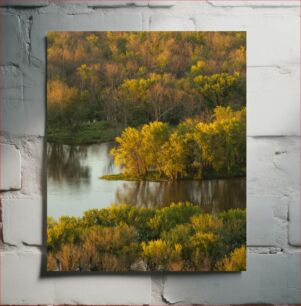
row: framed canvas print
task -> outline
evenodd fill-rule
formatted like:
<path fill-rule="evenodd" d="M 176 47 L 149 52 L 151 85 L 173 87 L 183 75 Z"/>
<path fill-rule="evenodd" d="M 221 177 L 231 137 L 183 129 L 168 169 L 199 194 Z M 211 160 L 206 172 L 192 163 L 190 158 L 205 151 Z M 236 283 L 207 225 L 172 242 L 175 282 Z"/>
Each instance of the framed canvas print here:
<path fill-rule="evenodd" d="M 180 272 L 222 271 L 246 271 L 246 32 L 49 32 L 47 38 L 47 271 L 82 272 L 152 272 L 157 271 Z"/>

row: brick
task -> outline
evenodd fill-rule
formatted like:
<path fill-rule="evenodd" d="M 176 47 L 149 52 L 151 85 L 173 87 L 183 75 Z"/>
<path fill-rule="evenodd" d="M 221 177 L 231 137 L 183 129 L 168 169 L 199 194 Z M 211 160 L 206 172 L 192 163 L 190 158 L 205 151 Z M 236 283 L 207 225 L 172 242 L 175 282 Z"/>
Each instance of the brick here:
<path fill-rule="evenodd" d="M 44 148 L 44 139 L 40 137 L 39 138 L 33 137 L 35 138 L 26 139 L 21 142 L 21 146 L 22 150 L 21 152 L 22 156 L 22 194 L 27 197 L 32 197 L 37 198 L 43 197 L 43 193 L 45 193 L 45 188 L 47 172 L 46 166 L 43 161 L 43 157 L 46 152 L 46 145 Z"/>
<path fill-rule="evenodd" d="M 300 227 L 300 222 L 301 224 L 300 217 L 300 194 L 296 194 L 290 198 L 289 207 L 289 243 L 294 246 L 301 246 Z"/>
<path fill-rule="evenodd" d="M 174 6 L 178 4 L 178 2 L 176 1 L 167 1 L 157 0 L 159 1 L 153 0 L 149 0 L 149 7 L 154 8 L 161 8 L 159 7 L 165 8 L 169 8 Z"/>
<path fill-rule="evenodd" d="M 300 278 L 300 254 L 275 254 L 273 255 L 252 253 L 248 255 L 247 271 L 239 273 L 215 273 L 187 274 L 167 275 L 165 280 L 163 296 L 169 303 L 194 304 L 228 304 L 263 303 L 298 303 L 300 300 L 299 276 Z M 233 288 L 235 288 L 235 294 L 233 294 Z"/>
<path fill-rule="evenodd" d="M 0 190 L 16 190 L 21 188 L 21 158 L 20 151 L 12 145 L 4 144 L 0 144 L 0 166 L 1 164 L 0 171 L 1 177 L 0 186 Z"/>
<path fill-rule="evenodd" d="M 238 0 L 234 1 L 220 1 L 208 0 L 207 3 L 215 7 L 252 7 L 261 8 L 270 7 L 268 8 L 275 7 L 281 7 L 279 8 L 288 7 L 298 7 L 299 2 L 297 1 L 299 0 L 293 1 L 243 1 Z"/>
<path fill-rule="evenodd" d="M 39 7 L 46 6 L 50 3 L 49 2 L 48 0 L 0 0 L 0 6 L 11 7 Z"/>
<path fill-rule="evenodd" d="M 195 30 L 195 25 L 193 20 L 189 17 L 182 16 L 180 17 L 176 16 L 160 15 L 152 15 L 150 18 L 149 22 L 149 26 L 150 30 L 152 30 L 157 31 L 155 30 L 164 31 L 188 31 Z"/>
<path fill-rule="evenodd" d="M 241 18 L 246 17 L 246 22 L 248 34 L 247 33 L 248 59 L 248 65 L 253 66 L 259 66 L 278 65 L 285 68 L 287 66 L 294 65 L 299 68 L 300 62 L 300 56 L 298 47 L 294 44 L 300 44 L 300 37 L 298 27 L 299 23 L 298 8 L 293 12 L 297 14 L 271 14 L 265 13 L 259 14 L 254 13 L 248 17 L 245 16 Z"/>
<path fill-rule="evenodd" d="M 46 103 L 45 99 L 46 95 L 46 77 L 44 67 L 40 68 L 39 67 L 29 66 L 24 69 L 24 104 L 25 108 L 24 108 L 22 116 L 25 120 L 20 118 L 20 120 L 15 122 L 19 122 L 19 128 L 17 132 L 18 134 L 22 134 L 21 132 L 23 129 L 23 134 L 28 135 L 45 136 L 46 116 Z"/>
<path fill-rule="evenodd" d="M 300 165 L 299 152 L 300 148 L 299 137 L 247 137 L 247 177 L 248 195 L 265 195 L 281 197 L 291 194 L 299 193 L 300 173 L 299 174 Z"/>
<path fill-rule="evenodd" d="M 152 0 L 137 0 L 139 1 L 131 0 L 133 1 L 127 0 L 89 0 L 84 1 L 78 0 L 74 0 L 69 2 L 69 4 L 84 4 L 88 6 L 88 7 L 97 8 L 117 8 L 136 7 L 140 7 L 169 8 L 175 5 L 177 1 L 164 1 L 158 0 L 160 1 Z M 52 3 L 60 4 L 60 0 L 50 0 L 51 4 Z"/>
<path fill-rule="evenodd" d="M 16 102 L 19 103 L 21 102 L 23 97 L 22 88 L 22 73 L 21 71 L 18 67 L 11 65 L 9 66 L 4 66 L 0 67 L 1 88 L 2 100 L 12 103 Z M 5 115 L 4 113 L 4 117 L 5 119 Z"/>
<path fill-rule="evenodd" d="M 1 52 L 2 56 L 1 63 L 3 65 L 15 64 L 17 65 L 22 62 L 24 47 L 24 43 L 22 39 L 21 30 L 21 25 L 20 20 L 17 15 L 6 13 L 8 14 L 0 14 L 0 18 L 2 25 L 1 25 L 4 35 L 2 35 Z"/>
<path fill-rule="evenodd" d="M 287 194 L 294 194 L 297 192 L 299 195 L 300 181 L 300 137 L 280 137 L 277 142 L 277 137 L 275 140 L 275 149 L 273 157 L 272 162 L 276 169 L 279 176 L 283 176 L 287 185 Z"/>
<path fill-rule="evenodd" d="M 247 199 L 247 246 L 276 246 L 276 236 L 277 220 L 274 218 L 273 209 L 277 204 L 280 200 L 276 197 L 250 195 Z"/>
<path fill-rule="evenodd" d="M 24 103 L 23 107 L 18 109 L 13 116 L 8 118 L 14 118 L 16 123 L 14 127 L 12 123 L 5 129 L 10 133 L 17 136 L 21 136 L 32 135 L 41 136 L 45 135 L 45 99 L 41 100 L 34 100 L 28 101 Z M 31 108 L 32 105 L 35 108 Z"/>
<path fill-rule="evenodd" d="M 299 70 L 292 66 L 285 69 L 277 66 L 269 67 L 249 67 L 247 80 L 248 96 L 247 100 L 248 102 L 248 135 L 256 136 L 257 135 L 298 135 L 300 132 L 300 85 L 298 80 Z M 266 115 L 272 113 L 272 115 Z"/>
<path fill-rule="evenodd" d="M 150 278 L 148 275 L 104 274 L 92 274 L 89 276 L 79 275 L 64 277 L 41 277 L 41 262 L 42 254 L 37 251 L 32 252 L 24 251 L 22 252 L 1 252 L 1 259 L 2 287 L 1 302 L 4 304 L 63 304 L 88 304 L 92 305 L 101 303 L 104 304 L 149 304 Z"/>
<path fill-rule="evenodd" d="M 23 108 L 22 101 L 23 103 L 23 96 L 22 73 L 20 69 L 14 66 L 2 66 L 0 70 L 2 90 L 2 128 L 4 132 L 10 133 L 14 133 L 18 128 L 19 121 L 14 119 L 22 112 Z"/>
<path fill-rule="evenodd" d="M 1 260 L 2 266 L 1 270 L 3 281 L 5 277 L 5 282 L 2 282 L 2 290 L 1 303 L 6 304 L 30 304 L 28 303 L 37 304 L 54 304 L 55 294 L 55 290 L 54 283 L 50 280 L 40 279 L 41 255 L 37 250 L 33 252 L 23 252 L 19 253 L 11 252 L 1 253 Z"/>
<path fill-rule="evenodd" d="M 22 73 L 21 69 L 14 66 L 6 66 L 0 68 L 1 78 L 3 80 L 2 117 L 2 127 L 3 131 L 10 135 L 18 136 L 33 135 L 43 136 L 45 133 L 45 94 L 46 90 L 45 81 L 45 72 L 42 70 L 33 66 L 25 66 Z"/>
<path fill-rule="evenodd" d="M 101 8 L 117 8 L 121 7 L 138 6 L 148 6 L 149 2 L 150 1 L 123 1 L 117 0 L 109 1 L 93 0 L 91 1 L 86 1 L 88 7 Z"/>
<path fill-rule="evenodd" d="M 31 245 L 42 245 L 43 241 L 43 228 L 42 223 L 44 219 L 43 216 L 43 206 L 42 199 L 2 199 L 3 219 L 3 238 L 4 242 L 11 245 L 22 246 L 23 243 Z M 46 213 L 46 209 L 44 206 L 44 213 Z"/>

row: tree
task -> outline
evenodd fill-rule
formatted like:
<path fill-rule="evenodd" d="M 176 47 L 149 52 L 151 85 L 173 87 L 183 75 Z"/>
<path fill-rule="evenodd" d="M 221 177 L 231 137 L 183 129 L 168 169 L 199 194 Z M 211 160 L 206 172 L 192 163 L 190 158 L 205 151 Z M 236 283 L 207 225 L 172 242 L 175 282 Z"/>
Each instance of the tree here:
<path fill-rule="evenodd" d="M 170 136 L 168 140 L 162 147 L 159 161 L 160 167 L 160 171 L 162 171 L 166 176 L 172 180 L 175 180 L 184 176 L 188 173 L 186 171 L 185 148 L 185 144 L 183 140 L 177 132 L 173 132 Z"/>
<path fill-rule="evenodd" d="M 215 172 L 219 173 L 232 174 L 232 175 L 245 173 L 246 153 L 246 140 L 245 136 L 246 126 L 246 111 L 244 107 L 241 111 L 234 111 L 229 107 L 217 107 L 214 112 L 213 121 L 207 124 L 202 122 L 198 123 L 196 126 L 197 131 L 195 135 L 195 139 L 198 144 L 200 149 L 201 159 L 204 162 L 203 167 L 208 169 L 208 165 L 212 165 Z"/>
<path fill-rule="evenodd" d="M 141 136 L 141 132 L 137 129 L 128 127 L 122 132 L 121 136 L 116 138 L 116 142 L 120 145 L 118 147 L 111 150 L 111 154 L 113 155 L 116 164 L 122 167 L 123 173 L 136 176 L 144 176 L 147 172 L 147 165 L 144 157 L 142 143 L 143 140 Z"/>
<path fill-rule="evenodd" d="M 124 173 L 127 174 L 137 176 L 143 176 L 150 172 L 159 170 L 159 166 L 158 161 L 161 147 L 168 137 L 169 133 L 169 126 L 165 123 L 155 121 L 144 125 L 140 130 L 132 128 L 128 128 L 123 131 L 121 137 L 117 137 L 116 140 L 119 145 L 118 147 L 112 149 L 111 153 L 114 157 L 116 164 L 122 167 Z"/>
<path fill-rule="evenodd" d="M 240 77 L 240 72 L 236 72 L 232 75 L 227 73 L 213 74 L 208 76 L 206 75 L 199 75 L 193 78 L 195 84 L 204 98 L 206 102 L 208 107 L 212 109 L 213 108 L 219 105 L 225 105 L 227 96 L 231 94 L 232 92 L 236 90 L 236 86 Z"/>
<path fill-rule="evenodd" d="M 157 121 L 155 121 L 148 124 L 143 125 L 141 129 L 142 146 L 143 154 L 144 159 L 147 166 L 147 172 L 154 171 L 161 171 L 160 166 L 158 162 L 161 154 L 161 149 L 163 145 L 167 140 L 169 136 L 170 132 L 169 124 Z"/>

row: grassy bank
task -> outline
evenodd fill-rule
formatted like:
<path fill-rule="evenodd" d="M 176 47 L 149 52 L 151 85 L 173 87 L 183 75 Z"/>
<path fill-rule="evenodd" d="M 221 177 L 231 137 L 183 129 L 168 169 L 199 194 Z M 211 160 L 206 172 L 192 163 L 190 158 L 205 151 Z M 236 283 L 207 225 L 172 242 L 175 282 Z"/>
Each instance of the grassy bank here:
<path fill-rule="evenodd" d="M 159 182 L 170 181 L 171 179 L 154 172 L 141 177 L 121 173 L 119 174 L 112 174 L 100 176 L 99 179 L 101 179 L 113 181 L 123 180 L 124 181 L 148 181 Z M 201 178 L 201 177 L 183 177 L 177 180 L 200 180 L 223 179 L 238 178 L 242 178 L 246 176 L 242 173 L 238 173 L 233 175 L 220 174 L 214 173 L 208 173 Z"/>
<path fill-rule="evenodd" d="M 112 180 L 136 181 L 153 181 L 157 182 L 166 181 L 170 180 L 166 177 L 163 177 L 155 173 L 148 174 L 142 177 L 131 175 L 125 174 L 119 173 L 121 174 L 111 174 L 98 177 L 101 179 L 114 181 Z"/>
<path fill-rule="evenodd" d="M 78 127 L 74 128 L 69 127 L 67 128 L 48 128 L 47 135 L 47 142 L 66 144 L 91 144 L 96 143 L 113 141 L 115 137 L 121 134 L 122 128 L 104 121 L 99 121 L 91 123 L 86 123 Z"/>

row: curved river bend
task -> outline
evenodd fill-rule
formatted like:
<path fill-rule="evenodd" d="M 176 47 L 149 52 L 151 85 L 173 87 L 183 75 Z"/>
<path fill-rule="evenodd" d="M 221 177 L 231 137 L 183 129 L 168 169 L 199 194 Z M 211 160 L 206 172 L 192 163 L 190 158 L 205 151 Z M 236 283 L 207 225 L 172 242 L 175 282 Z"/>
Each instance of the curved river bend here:
<path fill-rule="evenodd" d="M 52 144 L 47 144 L 47 161 L 48 165 L 47 174 L 47 215 L 58 219 L 61 215 L 74 216 L 81 216 L 87 209 L 108 207 L 113 203 L 124 203 L 147 207 L 158 207 L 166 205 L 172 202 L 188 201 L 202 206 L 205 211 L 212 213 L 233 208 L 246 208 L 246 178 L 207 180 L 187 180 L 171 182 L 148 182 L 110 181 L 98 179 L 102 175 L 120 173 L 120 169 L 114 165 L 113 160 L 109 153 L 114 144 L 110 143 L 103 143 L 85 146 L 72 146 Z"/>

